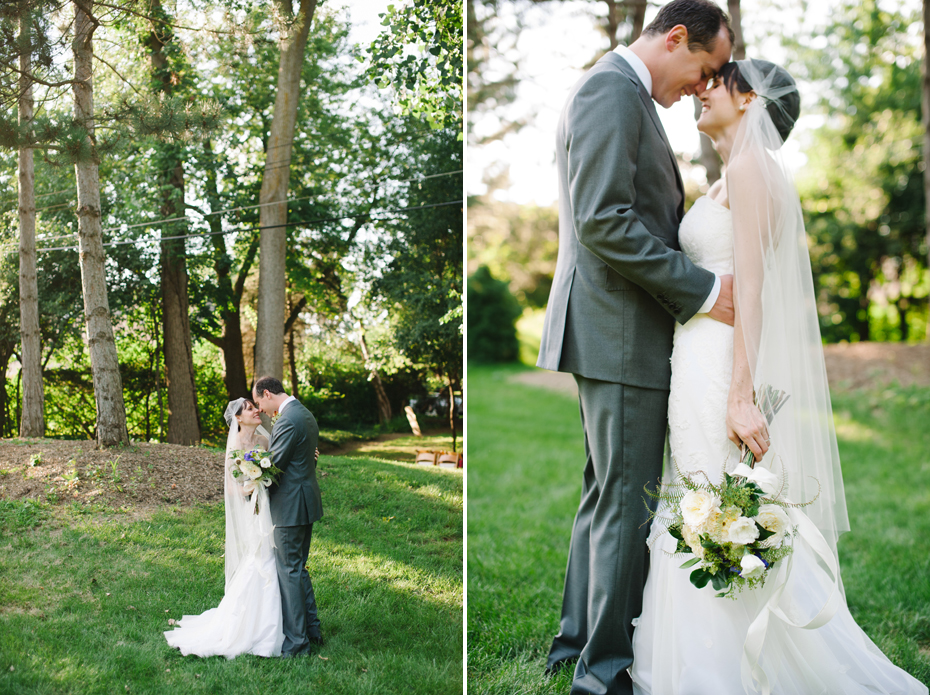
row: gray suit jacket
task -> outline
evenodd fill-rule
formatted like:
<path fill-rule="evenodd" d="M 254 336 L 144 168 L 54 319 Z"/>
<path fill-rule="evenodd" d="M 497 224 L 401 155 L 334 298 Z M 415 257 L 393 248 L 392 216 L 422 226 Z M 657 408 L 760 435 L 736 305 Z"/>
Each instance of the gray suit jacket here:
<path fill-rule="evenodd" d="M 669 389 L 673 321 L 686 322 L 704 303 L 714 284 L 714 274 L 696 266 L 679 250 L 678 227 L 683 215 L 684 196 L 680 173 L 651 98 L 627 61 L 612 52 L 605 55 L 575 84 L 562 112 L 558 128 L 556 153 L 560 191 L 559 251 L 537 365 L 546 369 L 575 373 L 589 378 L 647 388 Z"/>
<path fill-rule="evenodd" d="M 319 429 L 314 417 L 306 407 L 296 401 L 288 404 L 282 412 L 272 429 L 270 445 L 274 465 L 282 470 L 278 482 L 269 488 L 271 518 L 275 526 L 298 526 L 312 524 L 323 516 L 320 490 L 316 477 L 315 451 L 318 443 Z"/>

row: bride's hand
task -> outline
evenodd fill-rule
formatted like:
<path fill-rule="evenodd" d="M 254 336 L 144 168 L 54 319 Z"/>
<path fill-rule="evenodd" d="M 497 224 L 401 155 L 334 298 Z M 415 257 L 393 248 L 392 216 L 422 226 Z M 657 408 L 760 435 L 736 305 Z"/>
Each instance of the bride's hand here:
<path fill-rule="evenodd" d="M 759 409 L 753 402 L 751 397 L 747 399 L 731 393 L 728 403 L 726 421 L 728 438 L 738 446 L 745 443 L 754 455 L 756 461 L 760 461 L 768 450 L 770 439 L 765 418 Z"/>

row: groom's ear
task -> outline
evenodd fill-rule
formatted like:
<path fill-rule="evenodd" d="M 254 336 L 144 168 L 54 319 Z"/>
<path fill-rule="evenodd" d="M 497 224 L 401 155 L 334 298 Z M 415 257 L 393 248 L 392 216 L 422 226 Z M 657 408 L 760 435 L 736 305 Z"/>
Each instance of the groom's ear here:
<path fill-rule="evenodd" d="M 683 25 L 676 25 L 666 34 L 665 41 L 665 47 L 668 52 L 673 52 L 683 43 L 687 46 L 688 36 L 688 29 Z"/>

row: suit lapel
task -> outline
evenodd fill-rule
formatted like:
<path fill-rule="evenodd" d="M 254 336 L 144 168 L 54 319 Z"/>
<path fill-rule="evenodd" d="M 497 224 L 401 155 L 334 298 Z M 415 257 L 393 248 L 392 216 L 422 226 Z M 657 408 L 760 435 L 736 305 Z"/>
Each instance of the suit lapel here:
<path fill-rule="evenodd" d="M 681 198 L 679 206 L 679 217 L 682 217 L 684 198 L 684 188 L 675 154 L 667 138 L 664 128 L 658 115 L 653 100 L 636 74 L 635 70 L 622 58 L 615 53 L 609 52 L 600 60 L 606 60 L 617 67 L 637 85 L 637 91 L 644 106 L 665 145 L 671 160 L 675 174 L 677 185 Z"/>

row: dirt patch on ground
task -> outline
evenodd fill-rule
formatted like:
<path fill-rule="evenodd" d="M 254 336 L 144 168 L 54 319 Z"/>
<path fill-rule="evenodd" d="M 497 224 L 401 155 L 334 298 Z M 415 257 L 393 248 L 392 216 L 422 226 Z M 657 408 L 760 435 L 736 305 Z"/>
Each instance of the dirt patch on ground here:
<path fill-rule="evenodd" d="M 97 503 L 110 508 L 143 512 L 170 505 L 188 506 L 201 502 L 218 502 L 223 500 L 223 455 L 202 447 L 191 447 L 161 443 L 140 443 L 121 448 L 98 450 L 94 441 L 43 439 L 0 439 L 0 499 L 39 499 L 61 504 L 76 502 L 83 504 Z M 328 456 L 357 455 L 386 458 L 413 463 L 417 448 L 430 448 L 437 436 L 446 432 L 429 430 L 423 433 L 434 437 L 420 440 L 407 433 L 387 433 L 372 439 L 357 439 L 337 445 L 321 442 L 321 453 Z M 316 471 L 321 479 L 329 474 L 322 460 Z"/>
<path fill-rule="evenodd" d="M 930 343 L 911 345 L 866 342 L 825 346 L 825 361 L 831 388 L 874 388 L 884 386 L 896 381 L 903 386 L 930 386 Z"/>
<path fill-rule="evenodd" d="M 829 345 L 824 347 L 825 362 L 831 388 L 841 389 L 878 388 L 896 381 L 903 386 L 917 385 L 930 387 L 930 344 L 907 345 L 891 343 L 864 343 Z M 577 389 L 573 377 L 569 374 L 540 370 L 522 372 L 512 378 L 515 382 L 547 388 L 577 396 Z"/>
<path fill-rule="evenodd" d="M 100 503 L 113 508 L 152 508 L 170 504 L 189 505 L 203 501 L 218 501 L 223 499 L 223 455 L 203 448 L 160 443 L 142 443 L 122 448 L 98 450 L 93 441 L 82 441 L 43 439 L 14 439 L 0 441 L 0 498 L 11 499 L 37 498 L 54 502 Z"/>

